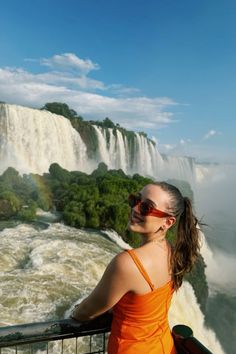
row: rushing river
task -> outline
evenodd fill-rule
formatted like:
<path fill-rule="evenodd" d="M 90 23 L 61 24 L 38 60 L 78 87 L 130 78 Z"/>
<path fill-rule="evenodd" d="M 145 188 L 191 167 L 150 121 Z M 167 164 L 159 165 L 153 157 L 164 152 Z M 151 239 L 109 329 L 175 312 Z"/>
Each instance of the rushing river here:
<path fill-rule="evenodd" d="M 7 228 L 0 232 L 0 279 L 1 283 L 0 296 L 1 326 L 16 324 L 49 320 L 67 317 L 72 306 L 91 291 L 99 280 L 106 266 L 113 256 L 122 250 L 123 245 L 116 232 L 108 232 L 110 239 L 104 233 L 87 230 L 81 230 L 69 227 L 59 223 L 49 224 L 48 229 L 40 230 L 31 225 L 21 224 L 12 228 Z M 191 286 L 186 282 L 174 297 L 170 313 L 170 325 L 184 323 L 191 326 L 196 337 L 212 350 L 216 354 L 224 353 L 215 337 L 214 331 L 204 328 L 204 318 L 197 303 Z M 54 346 L 53 354 L 59 352 L 58 348 Z M 68 349 L 68 353 L 73 353 L 73 349 Z M 82 346 L 86 345 L 81 341 Z"/>

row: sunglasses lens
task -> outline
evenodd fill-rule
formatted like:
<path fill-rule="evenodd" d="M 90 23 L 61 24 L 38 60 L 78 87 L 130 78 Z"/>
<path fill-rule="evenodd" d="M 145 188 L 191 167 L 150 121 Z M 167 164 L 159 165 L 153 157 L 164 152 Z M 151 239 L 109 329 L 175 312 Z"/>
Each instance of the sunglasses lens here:
<path fill-rule="evenodd" d="M 149 204 L 145 202 L 141 202 L 143 203 L 140 203 L 139 210 L 140 208 L 140 214 L 144 216 L 148 215 L 150 211 L 151 208 Z"/>
<path fill-rule="evenodd" d="M 141 199 L 137 196 L 131 194 L 128 199 L 129 205 L 132 209 L 133 208 L 139 203 Z"/>

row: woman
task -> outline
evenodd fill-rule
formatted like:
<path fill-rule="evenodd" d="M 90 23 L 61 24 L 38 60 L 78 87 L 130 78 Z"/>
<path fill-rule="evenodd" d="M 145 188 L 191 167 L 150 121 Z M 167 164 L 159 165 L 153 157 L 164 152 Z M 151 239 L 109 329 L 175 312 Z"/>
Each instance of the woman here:
<path fill-rule="evenodd" d="M 73 310 L 72 318 L 81 321 L 90 320 L 110 309 L 113 308 L 113 322 L 108 344 L 108 354 L 162 354 L 176 354 L 168 322 L 168 312 L 173 292 L 181 286 L 183 277 L 186 272 L 190 271 L 199 253 L 199 241 L 197 227 L 197 220 L 193 214 L 190 200 L 183 197 L 177 188 L 165 182 L 159 182 L 146 185 L 137 196 L 130 195 L 129 200 L 131 212 L 128 226 L 130 230 L 142 234 L 142 246 L 133 250 L 125 251 L 115 256 L 106 269 L 102 278 L 92 293 Z M 176 242 L 173 248 L 166 238 L 167 230 L 177 221 L 178 225 Z"/>

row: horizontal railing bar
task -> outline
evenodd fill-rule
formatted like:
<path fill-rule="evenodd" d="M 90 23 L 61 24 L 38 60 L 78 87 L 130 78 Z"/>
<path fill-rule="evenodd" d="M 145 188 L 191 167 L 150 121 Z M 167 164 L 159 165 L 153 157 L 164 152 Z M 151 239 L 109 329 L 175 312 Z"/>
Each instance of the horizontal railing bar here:
<path fill-rule="evenodd" d="M 40 342 L 57 340 L 70 338 L 75 337 L 79 337 L 91 335 L 98 334 L 110 331 L 112 318 L 112 314 L 107 313 L 91 321 L 87 322 L 80 322 L 70 319 L 54 321 L 42 322 L 25 324 L 13 326 L 4 327 L 0 327 L 0 348 L 33 343 Z"/>

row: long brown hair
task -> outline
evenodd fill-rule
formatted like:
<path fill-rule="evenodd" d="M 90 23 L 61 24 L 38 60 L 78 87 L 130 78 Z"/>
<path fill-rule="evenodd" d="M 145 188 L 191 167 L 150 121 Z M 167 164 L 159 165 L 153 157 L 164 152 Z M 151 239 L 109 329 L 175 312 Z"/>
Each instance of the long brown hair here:
<path fill-rule="evenodd" d="M 168 183 L 164 182 L 155 182 L 154 184 L 159 186 L 163 191 L 167 192 L 170 198 L 167 208 L 168 213 L 176 217 L 177 221 L 177 235 L 175 243 L 173 249 L 171 257 L 171 263 L 172 275 L 175 291 L 181 286 L 183 279 L 184 273 L 190 272 L 195 262 L 199 255 L 200 245 L 199 235 L 198 228 L 198 221 L 196 217 L 193 212 L 193 209 L 191 201 L 188 197 L 183 197 L 181 193 L 178 188 Z"/>

